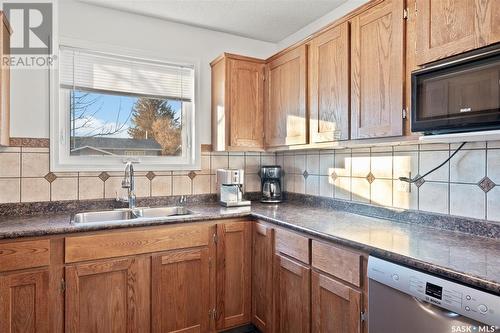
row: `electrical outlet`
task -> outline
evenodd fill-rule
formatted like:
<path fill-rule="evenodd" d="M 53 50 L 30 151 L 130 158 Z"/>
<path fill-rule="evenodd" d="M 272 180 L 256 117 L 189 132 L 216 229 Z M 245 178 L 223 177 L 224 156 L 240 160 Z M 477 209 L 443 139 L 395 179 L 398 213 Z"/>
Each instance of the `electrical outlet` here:
<path fill-rule="evenodd" d="M 411 193 L 411 185 L 410 183 L 399 180 L 397 180 L 397 188 L 398 192 L 407 193 Z M 411 173 L 409 173 L 408 176 L 409 179 L 411 179 Z"/>

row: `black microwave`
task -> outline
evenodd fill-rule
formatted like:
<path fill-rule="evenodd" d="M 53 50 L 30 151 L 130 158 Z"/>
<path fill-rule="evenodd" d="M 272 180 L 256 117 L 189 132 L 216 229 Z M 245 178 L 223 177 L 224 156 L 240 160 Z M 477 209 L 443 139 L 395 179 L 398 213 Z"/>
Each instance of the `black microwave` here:
<path fill-rule="evenodd" d="M 411 78 L 412 107 L 411 112 L 411 126 L 412 132 L 422 132 L 426 134 L 436 134 L 500 129 L 500 46 L 495 46 L 487 49 L 435 64 L 413 72 Z"/>

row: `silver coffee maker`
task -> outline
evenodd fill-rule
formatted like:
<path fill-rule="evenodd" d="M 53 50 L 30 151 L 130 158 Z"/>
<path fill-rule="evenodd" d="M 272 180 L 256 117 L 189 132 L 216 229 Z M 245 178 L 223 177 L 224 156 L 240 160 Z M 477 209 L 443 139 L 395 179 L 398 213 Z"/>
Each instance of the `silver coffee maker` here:
<path fill-rule="evenodd" d="M 232 207 L 247 206 L 251 204 L 251 202 L 243 199 L 244 171 L 245 170 L 239 169 L 217 169 L 217 175 L 216 184 L 218 196 L 220 204 L 226 207 Z"/>
<path fill-rule="evenodd" d="M 261 202 L 266 203 L 280 203 L 282 200 L 282 193 L 281 178 L 282 174 L 280 166 L 262 166 L 260 173 L 261 179 L 261 187 L 262 193 Z"/>

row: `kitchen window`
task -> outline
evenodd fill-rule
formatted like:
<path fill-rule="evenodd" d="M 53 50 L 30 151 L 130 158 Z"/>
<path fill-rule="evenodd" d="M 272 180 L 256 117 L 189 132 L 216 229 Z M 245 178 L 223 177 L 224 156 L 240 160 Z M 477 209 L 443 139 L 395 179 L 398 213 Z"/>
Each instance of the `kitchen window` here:
<path fill-rule="evenodd" d="M 54 115 L 51 145 L 52 164 L 55 171 L 122 170 L 124 162 L 131 161 L 136 162 L 138 170 L 185 170 L 194 169 L 199 159 L 199 148 L 195 149 L 195 140 L 194 93 L 195 66 L 188 64 L 178 64 L 94 51 L 71 47 L 61 46 L 59 56 L 58 95 L 57 110 Z"/>

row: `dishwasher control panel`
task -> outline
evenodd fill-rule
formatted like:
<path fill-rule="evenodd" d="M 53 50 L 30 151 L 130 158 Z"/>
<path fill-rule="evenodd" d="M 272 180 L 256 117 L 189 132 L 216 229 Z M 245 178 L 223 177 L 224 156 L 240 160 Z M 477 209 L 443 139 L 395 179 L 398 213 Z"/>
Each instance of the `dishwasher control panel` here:
<path fill-rule="evenodd" d="M 374 257 L 370 257 L 368 263 L 368 278 L 412 296 L 422 301 L 438 306 L 488 325 L 500 327 L 500 297 L 493 294 L 482 291 L 454 282 L 399 265 Z"/>

